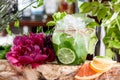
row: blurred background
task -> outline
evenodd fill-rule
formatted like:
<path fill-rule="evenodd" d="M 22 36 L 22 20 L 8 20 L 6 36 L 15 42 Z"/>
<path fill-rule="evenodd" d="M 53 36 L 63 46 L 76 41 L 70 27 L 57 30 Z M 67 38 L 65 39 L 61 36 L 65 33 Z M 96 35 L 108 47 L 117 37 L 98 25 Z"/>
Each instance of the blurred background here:
<path fill-rule="evenodd" d="M 37 5 L 37 3 L 35 3 L 31 5 L 24 10 L 22 12 L 18 18 L 18 20 L 16 21 L 12 21 L 9 26 L 10 26 L 8 30 L 4 29 L 4 30 L 0 32 L 0 45 L 5 45 L 12 44 L 12 43 L 14 36 L 18 35 L 27 34 L 30 32 L 36 33 L 34 32 L 36 32 L 38 28 L 42 27 L 45 30 L 49 29 L 47 28 L 49 27 L 45 24 L 49 21 L 53 20 L 52 15 L 57 12 L 65 12 L 69 14 L 72 14 L 80 12 L 78 10 L 78 1 L 71 3 L 70 3 L 65 0 L 44 0 L 44 4 L 40 7 L 36 8 L 33 7 Z M 10 8 L 8 12 L 11 13 L 15 14 L 18 11 L 20 11 L 30 4 L 34 2 L 36 0 L 11 0 L 11 6 L 8 8 Z M 81 0 L 80 2 L 84 1 L 85 0 Z M 11 33 L 11 35 L 7 34 L 10 33 Z"/>
<path fill-rule="evenodd" d="M 16 34 L 23 33 L 32 32 L 30 31 L 35 32 L 36 32 L 36 28 L 40 26 L 46 28 L 47 28 L 46 23 L 51 20 L 52 20 L 52 15 L 56 12 L 65 12 L 69 14 L 73 14 L 78 12 L 78 5 L 77 1 L 73 3 L 69 3 L 65 0 L 44 0 L 44 5 L 43 5 L 40 7 L 36 8 L 32 7 L 38 5 L 35 3 L 28 7 L 24 10 L 22 12 L 19 18 L 20 22 L 19 28 L 13 27 L 14 25 L 12 22 L 10 26 L 12 26 L 11 31 L 12 29 L 12 33 Z M 14 0 L 13 2 L 13 6 L 14 12 L 19 11 L 26 7 L 27 6 L 31 3 L 35 1 L 36 0 Z"/>

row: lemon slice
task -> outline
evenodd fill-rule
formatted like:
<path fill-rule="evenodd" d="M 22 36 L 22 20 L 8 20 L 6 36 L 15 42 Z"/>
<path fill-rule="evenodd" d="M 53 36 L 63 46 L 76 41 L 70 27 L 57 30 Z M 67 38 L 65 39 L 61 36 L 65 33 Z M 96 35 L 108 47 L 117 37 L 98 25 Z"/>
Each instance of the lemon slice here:
<path fill-rule="evenodd" d="M 90 62 L 90 65 L 91 69 L 92 69 L 97 72 L 105 72 L 111 69 L 114 63 L 116 63 L 116 61 L 114 61 L 110 58 L 106 56 L 97 56 L 92 59 L 94 60 Z"/>
<path fill-rule="evenodd" d="M 58 50 L 57 56 L 59 61 L 64 64 L 70 64 L 74 62 L 76 58 L 76 55 L 75 54 L 71 49 L 67 48 L 62 48 Z"/>
<path fill-rule="evenodd" d="M 105 72 L 111 69 L 112 68 L 112 64 L 107 64 L 103 62 L 104 63 L 100 63 L 95 61 L 91 61 L 90 64 L 90 68 L 97 72 Z"/>
<path fill-rule="evenodd" d="M 97 56 L 93 58 L 93 61 L 101 62 L 105 64 L 113 64 L 117 62 L 115 61 L 114 61 L 110 58 L 106 56 Z"/>

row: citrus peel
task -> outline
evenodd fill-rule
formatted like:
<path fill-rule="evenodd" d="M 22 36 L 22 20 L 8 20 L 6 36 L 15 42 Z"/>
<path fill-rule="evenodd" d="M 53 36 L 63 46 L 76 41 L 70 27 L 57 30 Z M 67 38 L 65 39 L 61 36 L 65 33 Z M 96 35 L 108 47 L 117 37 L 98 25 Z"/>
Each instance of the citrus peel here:
<path fill-rule="evenodd" d="M 99 56 L 101 57 L 97 57 L 93 58 L 93 59 L 90 63 L 90 65 L 91 69 L 92 69 L 97 72 L 105 72 L 111 69 L 114 63 L 116 63 L 116 61 L 113 61 L 113 60 L 109 58 L 104 56 L 105 57 Z"/>
<path fill-rule="evenodd" d="M 111 69 L 112 68 L 112 64 L 108 64 L 100 63 L 95 61 L 91 61 L 90 64 L 90 68 L 97 72 L 105 72 Z"/>
<path fill-rule="evenodd" d="M 89 80 L 94 79 L 101 75 L 102 73 L 95 72 L 94 70 L 90 68 L 90 63 L 86 63 L 82 65 L 75 76 L 75 79 L 78 80 Z"/>
<path fill-rule="evenodd" d="M 83 64 L 80 68 L 75 76 L 75 79 L 78 80 L 89 80 L 94 79 L 98 77 L 105 72 L 111 69 L 114 63 L 115 63 L 117 62 L 110 59 L 108 59 L 104 57 L 94 57 L 96 58 L 92 58 L 94 59 L 88 63 Z"/>

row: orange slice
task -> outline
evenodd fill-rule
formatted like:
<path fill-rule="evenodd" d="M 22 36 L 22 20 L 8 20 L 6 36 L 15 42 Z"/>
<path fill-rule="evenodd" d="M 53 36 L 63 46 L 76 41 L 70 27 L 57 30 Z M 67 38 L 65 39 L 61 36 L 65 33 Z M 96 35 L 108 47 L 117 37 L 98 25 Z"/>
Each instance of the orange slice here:
<path fill-rule="evenodd" d="M 104 55 L 104 57 L 100 56 L 101 57 L 94 57 L 93 60 L 94 61 L 100 62 L 106 64 L 113 64 L 117 62 L 115 61 L 114 61 L 110 58 L 107 57 L 107 59 Z"/>
<path fill-rule="evenodd" d="M 80 80 L 89 80 L 94 79 L 101 75 L 102 73 L 95 72 L 94 70 L 90 68 L 90 63 L 86 63 L 82 65 L 75 76 L 75 79 Z"/>
<path fill-rule="evenodd" d="M 105 64 L 104 62 L 102 63 L 95 61 L 91 61 L 90 64 L 90 68 L 97 72 L 105 72 L 112 68 L 112 64 Z"/>
<path fill-rule="evenodd" d="M 105 72 L 112 68 L 113 64 L 117 62 L 115 61 L 113 61 L 113 60 L 106 57 L 105 57 L 99 56 L 101 57 L 96 57 L 93 59 L 94 60 L 90 62 L 90 65 L 91 69 L 92 69 L 97 72 Z"/>

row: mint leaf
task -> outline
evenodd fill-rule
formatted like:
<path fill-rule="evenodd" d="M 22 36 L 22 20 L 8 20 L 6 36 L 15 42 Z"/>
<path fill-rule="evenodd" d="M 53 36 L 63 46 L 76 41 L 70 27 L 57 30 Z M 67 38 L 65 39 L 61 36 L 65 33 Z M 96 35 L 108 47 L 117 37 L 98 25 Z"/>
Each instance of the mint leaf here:
<path fill-rule="evenodd" d="M 80 33 L 76 33 L 75 36 L 76 34 L 75 38 L 74 43 L 73 47 L 74 46 L 76 53 L 76 54 L 78 58 L 78 59 L 82 59 L 79 61 L 83 61 L 81 63 L 85 61 L 86 59 L 87 53 L 85 45 L 85 42 L 83 36 L 82 37 Z"/>
<path fill-rule="evenodd" d="M 119 0 L 112 0 L 110 1 L 114 3 L 118 1 Z"/>
<path fill-rule="evenodd" d="M 61 12 L 63 13 L 58 12 L 56 13 L 54 13 L 53 16 L 52 16 L 54 21 L 56 22 L 62 19 L 66 16 L 66 12 Z"/>
<path fill-rule="evenodd" d="M 44 0 L 36 0 L 37 4 L 37 6 L 32 6 L 35 8 L 37 8 L 43 5 L 44 3 L 43 4 Z"/>
<path fill-rule="evenodd" d="M 92 9 L 91 3 L 87 2 L 85 2 L 81 4 L 80 8 L 79 8 L 81 13 L 87 13 L 91 11 Z"/>
<path fill-rule="evenodd" d="M 62 33 L 60 36 L 60 40 L 59 49 L 65 47 L 66 47 L 74 51 L 75 53 L 74 45 L 73 47 L 74 42 L 74 38 L 70 35 L 65 33 Z"/>
<path fill-rule="evenodd" d="M 120 3 L 116 3 L 118 4 L 114 4 L 113 7 L 115 11 L 120 12 Z"/>
<path fill-rule="evenodd" d="M 99 21 L 102 19 L 104 19 L 107 14 L 107 11 L 108 9 L 104 7 L 101 9 L 100 8 L 97 14 L 97 17 Z"/>
<path fill-rule="evenodd" d="M 109 58 L 113 58 L 115 53 L 109 48 L 107 48 L 106 51 L 106 56 L 111 57 Z"/>
<path fill-rule="evenodd" d="M 47 24 L 47 26 L 55 26 L 56 22 L 54 21 L 49 21 Z"/>
<path fill-rule="evenodd" d="M 8 33 L 8 34 L 12 35 L 12 31 L 10 30 L 10 26 L 8 24 L 6 30 Z"/>
<path fill-rule="evenodd" d="M 60 12 L 62 13 L 58 12 L 56 13 L 54 13 L 52 17 L 53 17 L 53 21 L 51 21 L 47 22 L 47 26 L 55 26 L 57 24 L 55 23 L 62 19 L 67 15 L 66 12 Z"/>
<path fill-rule="evenodd" d="M 109 41 L 109 47 L 113 48 L 120 49 L 120 42 L 116 41 Z"/>
<path fill-rule="evenodd" d="M 19 28 L 20 24 L 20 22 L 21 21 L 17 20 L 14 22 L 14 27 L 15 27 Z"/>
<path fill-rule="evenodd" d="M 87 24 L 87 28 L 96 28 L 94 27 L 99 26 L 99 24 L 95 22 L 91 22 Z"/>
<path fill-rule="evenodd" d="M 97 2 L 91 2 L 92 10 L 92 15 L 94 15 L 98 12 L 99 8 L 99 3 Z"/>

